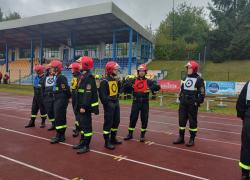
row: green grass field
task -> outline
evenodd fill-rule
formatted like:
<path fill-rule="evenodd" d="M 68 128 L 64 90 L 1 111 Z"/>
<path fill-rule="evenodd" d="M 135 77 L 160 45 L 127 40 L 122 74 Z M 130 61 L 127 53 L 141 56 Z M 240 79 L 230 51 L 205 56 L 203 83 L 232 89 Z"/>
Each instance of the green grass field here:
<path fill-rule="evenodd" d="M 33 90 L 32 86 L 22 85 L 12 85 L 14 84 L 8 85 L 0 84 L 0 92 L 6 92 L 23 95 L 33 95 Z M 158 96 L 156 100 L 154 100 L 150 101 L 150 107 L 160 107 L 166 109 L 178 110 L 178 104 L 174 101 L 176 101 L 176 99 L 175 95 L 171 94 L 164 94 L 169 96 L 163 99 L 163 106 L 161 107 L 160 105 L 160 100 Z M 210 109 L 211 107 L 212 112 L 211 113 L 223 114 L 228 115 L 236 115 L 235 107 L 235 103 L 231 102 L 226 102 L 227 106 L 226 108 L 221 108 L 216 105 L 220 102 L 216 101 L 212 103 Z M 121 100 L 120 103 L 126 105 L 131 105 L 133 101 L 129 100 Z M 200 108 L 200 112 L 206 112 L 206 103 L 203 103 Z M 234 100 L 235 102 L 235 98 L 231 100 Z M 208 98 L 212 98 L 214 97 L 210 97 Z"/>
<path fill-rule="evenodd" d="M 243 61 L 229 61 L 222 63 L 214 63 L 210 61 L 207 61 L 206 64 L 201 64 L 201 71 L 202 75 L 205 80 L 224 81 L 237 81 L 239 82 L 244 81 L 248 81 L 250 78 L 250 60 L 247 60 Z M 168 75 L 164 79 L 169 79 L 176 80 L 181 78 L 181 72 L 185 70 L 184 65 L 185 67 L 186 61 L 175 61 L 157 60 L 153 60 L 149 65 L 149 69 L 155 70 L 159 70 L 163 69 L 168 71 Z"/>

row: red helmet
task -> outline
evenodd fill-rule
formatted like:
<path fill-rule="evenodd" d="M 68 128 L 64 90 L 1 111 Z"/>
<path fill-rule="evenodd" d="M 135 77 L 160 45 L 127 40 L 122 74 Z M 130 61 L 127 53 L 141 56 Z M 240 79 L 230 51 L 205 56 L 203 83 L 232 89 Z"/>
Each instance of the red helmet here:
<path fill-rule="evenodd" d="M 113 72 L 116 68 L 119 68 L 119 66 L 117 62 L 113 61 L 109 61 L 106 65 L 105 69 L 107 74 L 112 74 Z"/>
<path fill-rule="evenodd" d="M 35 70 L 37 74 L 43 74 L 44 72 L 44 66 L 43 66 L 39 64 L 40 65 L 35 65 L 34 70 L 34 72 Z"/>
<path fill-rule="evenodd" d="M 93 60 L 92 58 L 87 56 L 83 56 L 81 59 L 82 70 L 91 70 L 93 67 L 93 63 L 94 65 Z"/>
<path fill-rule="evenodd" d="M 50 64 L 51 69 L 52 68 L 56 68 L 58 72 L 61 72 L 63 68 L 62 62 L 58 59 L 53 59 Z"/>
<path fill-rule="evenodd" d="M 148 69 L 146 65 L 147 64 L 142 64 L 138 66 L 137 71 L 148 71 Z"/>
<path fill-rule="evenodd" d="M 188 63 L 184 66 L 187 67 L 191 67 L 192 68 L 194 73 L 196 73 L 198 71 L 199 65 L 195 60 L 192 60 L 188 61 Z"/>
<path fill-rule="evenodd" d="M 74 64 L 73 62 L 70 66 L 71 70 L 72 68 L 72 73 L 75 73 L 80 71 L 80 64 L 76 62 Z"/>

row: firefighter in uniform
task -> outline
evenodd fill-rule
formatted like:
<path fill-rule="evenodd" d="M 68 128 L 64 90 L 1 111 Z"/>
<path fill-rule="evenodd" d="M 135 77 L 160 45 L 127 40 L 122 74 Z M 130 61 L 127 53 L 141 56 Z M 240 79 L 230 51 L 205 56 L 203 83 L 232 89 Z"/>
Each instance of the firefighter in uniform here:
<path fill-rule="evenodd" d="M 28 124 L 28 125 L 25 126 L 25 128 L 34 127 L 35 125 L 35 120 L 37 116 L 37 114 L 40 108 L 40 116 L 42 120 L 40 128 L 44 128 L 45 126 L 45 121 L 47 117 L 46 111 L 45 108 L 43 101 L 42 94 L 42 83 L 44 76 L 44 67 L 41 65 L 36 65 L 34 69 L 37 74 L 37 75 L 34 80 L 33 85 L 34 91 L 34 95 L 32 103 L 31 118 Z"/>
<path fill-rule="evenodd" d="M 148 123 L 149 107 L 149 92 L 152 91 L 159 91 L 161 86 L 157 85 L 157 82 L 150 80 L 145 77 L 147 73 L 148 70 L 146 64 L 142 64 L 138 67 L 137 71 L 138 77 L 130 82 L 129 83 L 125 83 L 123 87 L 132 89 L 133 93 L 133 102 L 131 110 L 130 118 L 130 122 L 128 130 L 129 131 L 128 135 L 123 139 L 125 140 L 129 140 L 133 138 L 133 132 L 135 129 L 136 124 L 140 113 L 141 121 L 141 129 L 140 142 L 144 142 L 145 140 L 145 135 L 147 128 Z"/>
<path fill-rule="evenodd" d="M 239 166 L 240 166 L 242 171 L 242 175 L 241 180 L 250 180 L 249 176 L 250 168 L 250 84 L 248 81 L 243 88 L 238 98 L 238 100 L 236 106 L 237 113 L 237 117 L 241 118 L 242 120 L 243 126 L 242 124 L 241 143 L 241 150 Z"/>
<path fill-rule="evenodd" d="M 118 145 L 123 143 L 122 142 L 117 140 L 116 137 L 120 120 L 120 116 L 119 95 L 119 84 L 116 77 L 119 69 L 119 65 L 115 62 L 113 61 L 109 61 L 106 65 L 105 69 L 106 73 L 107 76 L 101 81 L 99 91 L 99 96 L 104 108 L 104 117 L 103 134 L 105 142 L 105 146 L 106 148 L 111 150 L 115 149 L 114 145 Z"/>
<path fill-rule="evenodd" d="M 77 93 L 77 98 L 76 105 L 75 107 L 79 117 L 79 121 L 81 136 L 80 142 L 78 145 L 74 145 L 72 149 L 78 149 L 77 153 L 80 154 L 84 153 L 89 152 L 89 145 L 93 134 L 92 129 L 92 117 L 91 113 L 98 114 L 99 114 L 98 94 L 96 85 L 95 78 L 91 73 L 90 71 L 93 67 L 93 60 L 91 57 L 83 56 L 81 60 L 81 68 L 83 72 L 81 76 L 78 84 Z"/>
<path fill-rule="evenodd" d="M 177 140 L 172 143 L 175 144 L 184 144 L 184 137 L 187 121 L 189 120 L 190 141 L 185 146 L 190 147 L 194 145 L 194 143 L 195 137 L 198 130 L 197 125 L 197 120 L 198 108 L 200 104 L 204 102 L 205 94 L 204 80 L 197 74 L 198 68 L 199 66 L 197 62 L 193 60 L 190 60 L 186 65 L 187 73 L 186 77 L 183 80 L 181 84 L 181 88 L 179 97 L 180 101 L 179 110 L 179 136 Z"/>
<path fill-rule="evenodd" d="M 75 117 L 75 129 L 73 129 L 73 137 L 77 137 L 78 136 L 80 131 L 79 128 L 79 122 L 77 114 L 76 106 L 77 98 L 77 88 L 80 76 L 81 75 L 80 70 L 80 64 L 76 62 L 72 64 L 71 64 L 70 68 L 72 69 L 72 73 L 73 77 L 71 81 L 71 88 L 72 100 L 72 104 L 73 110 Z"/>
<path fill-rule="evenodd" d="M 42 86 L 43 95 L 44 103 L 48 117 L 49 121 L 53 124 L 52 125 L 48 130 L 49 131 L 55 130 L 55 125 L 54 108 L 54 96 L 53 91 L 54 83 L 54 77 L 52 73 L 52 70 L 49 64 L 45 67 L 46 71 L 46 75 L 43 81 Z"/>
<path fill-rule="evenodd" d="M 71 97 L 70 88 L 68 84 L 67 78 L 61 74 L 62 68 L 63 70 L 62 62 L 56 59 L 51 61 L 50 65 L 54 76 L 54 80 L 55 82 L 53 87 L 54 101 L 54 106 L 55 124 L 56 132 L 57 132 L 56 136 L 51 139 L 51 144 L 54 144 L 65 141 L 65 132 L 67 127 L 66 116 L 69 99 Z"/>

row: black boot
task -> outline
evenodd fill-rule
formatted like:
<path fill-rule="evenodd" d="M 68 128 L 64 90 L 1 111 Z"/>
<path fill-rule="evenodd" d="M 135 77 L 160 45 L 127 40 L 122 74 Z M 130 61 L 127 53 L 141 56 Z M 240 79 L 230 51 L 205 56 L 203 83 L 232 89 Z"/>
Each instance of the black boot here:
<path fill-rule="evenodd" d="M 185 145 L 188 147 L 194 146 L 194 137 L 190 137 L 189 142 Z"/>
<path fill-rule="evenodd" d="M 52 125 L 48 130 L 49 131 L 55 130 L 55 122 L 53 120 Z"/>
<path fill-rule="evenodd" d="M 81 135 L 80 143 L 76 145 L 72 145 L 74 146 L 71 148 L 76 149 L 80 149 L 85 145 L 84 136 L 85 135 Z"/>
<path fill-rule="evenodd" d="M 188 147 L 194 146 L 194 142 L 196 134 L 196 132 L 192 131 L 190 131 L 190 138 L 189 142 L 185 145 Z"/>
<path fill-rule="evenodd" d="M 35 120 L 33 119 L 31 119 L 28 124 L 28 125 L 25 126 L 25 128 L 35 127 Z"/>
<path fill-rule="evenodd" d="M 128 140 L 133 139 L 133 131 L 131 130 L 130 129 L 128 134 L 124 139 L 124 140 Z"/>
<path fill-rule="evenodd" d="M 250 170 L 249 172 L 249 170 L 242 169 L 242 173 L 241 180 L 250 180 L 249 175 Z"/>
<path fill-rule="evenodd" d="M 53 137 L 50 142 L 51 144 L 55 144 L 60 142 L 64 142 L 65 140 L 65 130 L 63 131 L 64 130 L 59 130 L 57 133 L 56 137 Z"/>
<path fill-rule="evenodd" d="M 84 138 L 85 143 L 84 146 L 77 151 L 77 154 L 81 154 L 86 153 L 90 151 L 89 145 L 91 140 L 91 136 L 87 137 Z"/>
<path fill-rule="evenodd" d="M 141 132 L 140 138 L 140 142 L 145 142 L 145 135 L 146 131 L 142 131 L 144 132 Z"/>
<path fill-rule="evenodd" d="M 184 144 L 185 143 L 184 138 L 185 130 L 179 130 L 179 136 L 177 140 L 172 143 L 174 144 Z"/>
<path fill-rule="evenodd" d="M 110 138 L 111 144 L 115 145 L 119 145 L 123 143 L 116 138 L 117 132 L 111 131 L 111 140 Z"/>
<path fill-rule="evenodd" d="M 110 150 L 114 150 L 115 149 L 114 145 L 112 145 L 110 141 L 109 134 L 105 134 L 103 135 L 104 137 L 105 143 L 104 147 Z"/>
<path fill-rule="evenodd" d="M 47 119 L 42 119 L 42 121 L 40 127 L 40 128 L 44 128 L 45 126 L 45 120 Z"/>

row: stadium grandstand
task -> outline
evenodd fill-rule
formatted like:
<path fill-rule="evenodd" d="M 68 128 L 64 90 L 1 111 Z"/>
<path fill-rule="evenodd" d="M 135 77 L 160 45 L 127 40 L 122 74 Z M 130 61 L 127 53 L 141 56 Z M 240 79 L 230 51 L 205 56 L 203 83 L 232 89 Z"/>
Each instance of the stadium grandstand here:
<path fill-rule="evenodd" d="M 0 71 L 3 73 L 9 73 L 11 82 L 18 82 L 29 83 L 32 81 L 34 64 L 43 63 L 47 63 L 54 58 L 58 58 L 62 60 L 65 68 L 63 73 L 70 78 L 71 74 L 66 67 L 71 63 L 83 55 L 91 56 L 94 60 L 95 69 L 95 73 L 103 73 L 104 66 L 111 58 L 119 63 L 124 74 L 130 74 L 136 66 L 142 63 L 148 62 L 152 57 L 153 52 L 152 35 L 147 31 L 112 2 L 99 4 L 42 15 L 13 20 L 0 23 Z"/>

